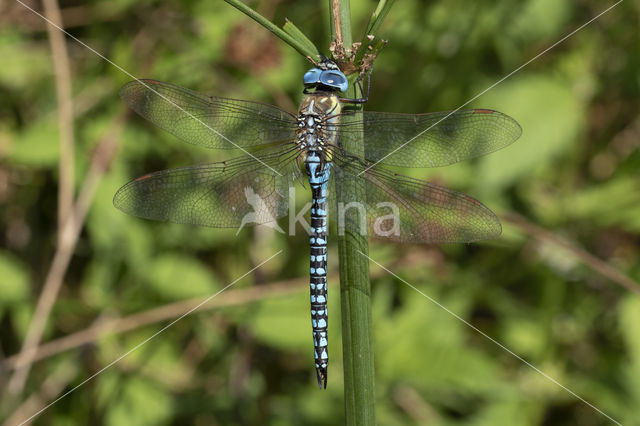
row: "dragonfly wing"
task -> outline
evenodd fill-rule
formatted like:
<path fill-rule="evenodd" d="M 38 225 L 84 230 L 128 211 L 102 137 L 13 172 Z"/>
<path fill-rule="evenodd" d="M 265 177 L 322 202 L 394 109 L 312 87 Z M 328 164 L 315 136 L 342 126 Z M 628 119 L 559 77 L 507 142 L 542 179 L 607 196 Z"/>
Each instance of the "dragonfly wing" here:
<path fill-rule="evenodd" d="M 173 84 L 152 80 L 135 80 L 124 85 L 120 91 L 120 95 L 134 111 L 164 130 L 189 143 L 209 148 L 222 149 L 244 148 L 291 140 L 295 138 L 296 121 L 293 115 L 274 106 L 255 102 L 209 96 Z"/>
<path fill-rule="evenodd" d="M 481 109 L 421 114 L 386 113 L 365 111 L 362 116 L 362 121 L 345 122 L 339 126 L 341 136 L 357 144 L 363 144 L 366 160 L 395 166 L 414 167 L 440 167 L 493 152 L 513 143 L 522 133 L 521 127 L 514 119 L 497 111 Z"/>
<path fill-rule="evenodd" d="M 290 151 L 261 155 L 259 161 L 247 156 L 224 162 L 166 170 L 145 175 L 130 182 L 118 190 L 114 197 L 114 205 L 126 213 L 136 216 L 149 219 L 202 226 L 228 228 L 273 222 L 288 213 L 288 189 L 290 184 L 299 177 L 300 172 L 294 159 L 298 152 L 294 149 Z M 270 168 L 260 163 L 267 163 Z"/>
<path fill-rule="evenodd" d="M 373 237 L 400 242 L 423 243 L 463 243 L 498 237 L 501 232 L 501 224 L 495 214 L 480 202 L 469 196 L 440 186 L 394 173 L 382 167 L 360 162 L 359 160 L 347 161 L 343 159 L 335 159 L 335 185 L 347 185 L 357 182 L 361 182 L 360 192 L 352 200 L 342 197 L 342 211 L 339 203 L 335 212 L 339 227 L 341 221 L 348 226 L 353 226 L 353 215 L 366 213 L 366 232 Z"/>

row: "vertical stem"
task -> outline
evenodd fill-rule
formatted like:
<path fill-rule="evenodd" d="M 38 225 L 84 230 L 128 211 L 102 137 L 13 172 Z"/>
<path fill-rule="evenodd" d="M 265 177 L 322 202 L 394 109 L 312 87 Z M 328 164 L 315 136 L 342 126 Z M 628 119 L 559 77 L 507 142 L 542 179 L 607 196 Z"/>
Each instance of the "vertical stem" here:
<path fill-rule="evenodd" d="M 64 33 L 52 25 L 47 26 L 55 77 L 60 141 L 58 200 L 57 252 L 62 251 L 66 247 L 65 236 L 66 224 L 72 220 L 74 199 L 74 147 L 73 108 L 71 82 L 71 68 Z M 41 339 L 50 310 L 39 303 L 37 308 L 44 307 L 36 310 L 30 324 L 21 351 L 21 355 L 37 347 Z M 9 380 L 8 389 L 10 394 L 14 396 L 21 393 L 29 376 L 30 364 L 15 371 Z M 55 25 L 63 28 L 62 16 L 57 0 L 43 0 L 44 15 Z M 50 294 L 52 306 L 57 296 L 57 290 Z M 48 288 L 44 287 L 42 291 L 40 301 L 45 297 Z"/>
<path fill-rule="evenodd" d="M 361 221 L 367 219 L 360 216 L 357 208 L 345 211 L 344 232 L 339 229 L 338 242 L 339 252 L 343 342 L 345 411 L 346 425 L 375 425 L 375 387 L 372 324 L 368 258 L 362 254 L 368 255 L 367 237 L 360 232 Z M 349 4 L 348 0 L 331 0 L 332 32 L 337 43 L 343 43 L 345 47 L 350 47 L 352 42 Z M 366 195 L 362 176 L 354 179 L 350 178 L 341 181 L 336 187 L 337 200 L 346 206 L 349 201 L 356 201 L 362 204 L 365 200 Z M 364 157 L 363 144 L 358 144 L 342 139 L 345 149 L 358 156 Z M 363 96 L 354 85 L 351 85 L 350 95 L 356 98 Z M 343 121 L 352 120 L 362 120 L 362 114 L 357 113 L 352 116 L 343 117 Z M 363 108 L 357 105 L 358 111 Z"/>
<path fill-rule="evenodd" d="M 356 231 L 346 228 L 343 236 L 339 236 L 338 242 L 339 246 L 343 347 L 345 413 L 346 425 L 375 425 L 375 385 L 372 326 L 368 260 L 361 253 L 368 253 L 366 236 L 362 236 Z M 356 188 L 349 188 L 345 184 L 344 193 Z"/>
<path fill-rule="evenodd" d="M 58 244 L 60 244 L 61 234 L 64 224 L 68 219 L 73 207 L 74 175 L 74 126 L 71 80 L 71 68 L 64 33 L 51 25 L 46 25 L 51 49 L 56 86 L 56 93 L 58 109 L 58 116 L 60 143 L 58 202 Z M 63 28 L 62 16 L 57 0 L 43 0 L 44 15 L 55 24 Z"/>

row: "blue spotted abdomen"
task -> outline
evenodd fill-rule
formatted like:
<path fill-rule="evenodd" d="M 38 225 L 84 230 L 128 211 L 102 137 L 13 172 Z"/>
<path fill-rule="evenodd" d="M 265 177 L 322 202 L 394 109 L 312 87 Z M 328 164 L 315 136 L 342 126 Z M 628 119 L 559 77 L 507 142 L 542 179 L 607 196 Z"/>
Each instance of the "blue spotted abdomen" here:
<path fill-rule="evenodd" d="M 312 193 L 310 249 L 310 289 L 311 315 L 313 334 L 315 365 L 319 387 L 326 387 L 328 359 L 327 340 L 327 280 L 326 276 L 327 260 L 327 191 L 330 174 L 330 163 L 322 161 L 317 151 L 308 151 L 305 161 L 305 165 Z"/>

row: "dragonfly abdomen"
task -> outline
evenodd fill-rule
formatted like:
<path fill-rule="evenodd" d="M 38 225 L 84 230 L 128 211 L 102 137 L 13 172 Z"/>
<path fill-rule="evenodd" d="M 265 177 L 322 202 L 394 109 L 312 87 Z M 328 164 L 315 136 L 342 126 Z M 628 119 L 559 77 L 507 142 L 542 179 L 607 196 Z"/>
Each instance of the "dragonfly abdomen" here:
<path fill-rule="evenodd" d="M 321 388 L 326 388 L 328 359 L 327 340 L 328 313 L 327 308 L 327 280 L 326 276 L 327 266 L 327 194 L 331 163 L 323 161 L 320 153 L 313 151 L 308 151 L 305 161 L 305 165 L 312 193 L 310 247 L 310 294 L 312 327 L 313 333 L 315 365 L 318 383 Z"/>

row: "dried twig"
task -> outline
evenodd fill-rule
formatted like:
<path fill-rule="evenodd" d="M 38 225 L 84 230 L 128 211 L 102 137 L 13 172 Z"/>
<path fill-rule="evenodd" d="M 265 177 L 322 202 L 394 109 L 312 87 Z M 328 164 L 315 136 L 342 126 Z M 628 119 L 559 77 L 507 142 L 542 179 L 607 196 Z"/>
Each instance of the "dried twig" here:
<path fill-rule="evenodd" d="M 43 382 L 38 391 L 24 400 L 4 422 L 3 426 L 25 425 L 25 421 L 32 413 L 37 412 L 49 402 L 54 399 L 63 392 L 66 387 L 73 379 L 77 372 L 79 365 L 73 361 L 69 360 L 56 367 L 55 371 Z"/>
<path fill-rule="evenodd" d="M 64 33 L 52 25 L 47 25 L 47 29 L 52 56 L 56 88 L 58 120 L 60 139 L 58 200 L 58 230 L 61 231 L 64 223 L 71 213 L 73 202 L 74 170 L 74 148 L 73 107 L 71 85 L 71 74 L 70 65 Z M 56 0 L 43 0 L 44 16 L 56 25 L 63 28 L 62 15 Z M 58 239 L 62 236 L 59 232 Z"/>
<path fill-rule="evenodd" d="M 116 116 L 113 124 L 109 126 L 110 130 L 99 143 L 94 153 L 87 176 L 71 213 L 65 221 L 60 232 L 59 242 L 49 270 L 24 342 L 18 357 L 21 367 L 15 370 L 10 380 L 8 389 L 10 394 L 15 395 L 21 393 L 29 373 L 34 349 L 38 347 L 47 321 L 60 289 L 65 274 L 75 247 L 93 196 L 100 181 L 112 159 L 126 116 L 124 110 Z"/>
<path fill-rule="evenodd" d="M 58 109 L 58 121 L 60 140 L 58 199 L 58 247 L 63 247 L 64 225 L 70 218 L 72 214 L 74 178 L 74 156 L 73 107 L 71 89 L 71 75 L 69 59 L 64 34 L 52 25 L 47 25 L 47 29 L 52 56 L 54 70 Z M 37 346 L 42 332 L 39 328 L 41 321 L 43 329 L 49 311 L 36 311 L 24 344 L 23 349 L 30 345 Z M 56 0 L 43 0 L 44 16 L 56 25 L 63 28 L 62 16 Z M 10 394 L 16 395 L 22 392 L 28 373 L 28 368 L 13 375 L 9 382 L 8 390 Z M 52 294 L 45 285 L 40 301 L 46 296 L 51 298 Z M 37 317 L 37 313 L 47 313 L 42 320 Z M 57 290 L 53 296 L 57 295 Z"/>
<path fill-rule="evenodd" d="M 198 297 L 161 306 L 121 318 L 103 320 L 85 329 L 47 343 L 37 348 L 33 348 L 29 353 L 29 362 L 34 362 L 73 348 L 92 343 L 106 336 L 121 333 L 166 320 L 176 318 L 188 311 L 202 302 L 203 297 Z M 229 306 L 235 306 L 262 300 L 268 297 L 277 297 L 296 293 L 305 290 L 306 279 L 292 279 L 271 284 L 231 290 L 222 293 L 214 299 L 197 309 L 193 313 Z M 11 369 L 22 368 L 27 360 L 19 354 L 6 358 L 6 368 Z"/>
<path fill-rule="evenodd" d="M 148 325 L 178 317 L 203 301 L 201 297 L 168 304 L 130 315 L 126 317 L 99 320 L 89 327 L 74 333 L 51 341 L 31 350 L 27 353 L 21 353 L 5 358 L 3 368 L 7 370 L 17 369 L 25 365 L 28 356 L 31 363 L 42 360 L 65 351 L 93 343 L 104 337 L 129 331 Z M 271 298 L 284 296 L 306 290 L 307 278 L 298 278 L 242 289 L 228 290 L 198 309 L 193 313 L 206 311 L 222 307 L 235 306 Z M 401 261 L 394 263 L 394 267 L 400 267 L 405 264 L 411 264 L 415 260 L 411 257 L 404 257 Z M 328 278 L 329 285 L 334 285 L 339 278 L 337 274 L 330 274 Z M 378 271 L 371 274 L 373 278 L 381 276 L 384 271 Z"/>
<path fill-rule="evenodd" d="M 518 228 L 522 232 L 540 241 L 550 243 L 561 247 L 570 252 L 587 266 L 613 282 L 636 294 L 640 294 L 640 284 L 620 272 L 606 262 L 595 256 L 571 242 L 555 234 L 532 223 L 521 216 L 514 213 L 506 213 L 500 216 L 502 220 L 511 224 Z"/>

